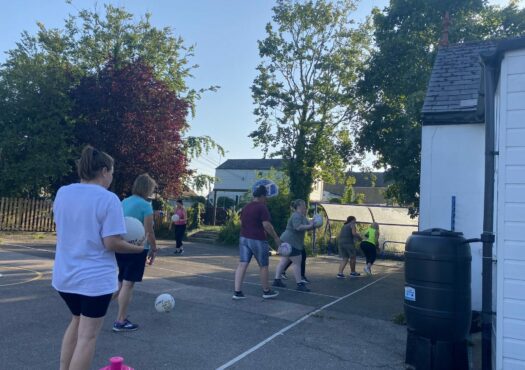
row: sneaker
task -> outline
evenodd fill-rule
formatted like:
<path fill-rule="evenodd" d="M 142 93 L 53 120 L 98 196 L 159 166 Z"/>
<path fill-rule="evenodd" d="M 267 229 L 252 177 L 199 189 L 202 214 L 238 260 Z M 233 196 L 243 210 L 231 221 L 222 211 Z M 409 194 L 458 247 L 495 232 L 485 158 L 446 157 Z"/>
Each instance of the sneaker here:
<path fill-rule="evenodd" d="M 361 274 L 356 272 L 352 272 L 351 271 L 350 276 L 354 277 L 358 277 L 362 275 Z"/>
<path fill-rule="evenodd" d="M 271 289 L 266 290 L 268 291 L 263 291 L 263 295 L 261 296 L 265 299 L 268 299 L 273 298 L 277 296 L 278 296 L 279 292 L 275 291 Z"/>
<path fill-rule="evenodd" d="M 285 285 L 281 280 L 282 279 L 274 279 L 274 283 L 273 281 L 272 286 L 276 287 L 280 287 L 284 288 L 286 287 L 286 283 Z"/>
<path fill-rule="evenodd" d="M 338 279 L 345 279 L 346 278 L 344 274 L 338 273 L 337 276 Z"/>
<path fill-rule="evenodd" d="M 112 330 L 116 332 L 130 331 L 134 331 L 138 329 L 138 325 L 136 324 L 131 323 L 128 319 L 125 319 L 124 322 L 115 321 L 113 325 L 113 326 Z"/>
<path fill-rule="evenodd" d="M 307 284 L 312 282 L 307 278 L 306 278 L 304 275 L 301 280 L 301 282 Z"/>
<path fill-rule="evenodd" d="M 364 267 L 364 271 L 367 275 L 371 275 L 372 273 L 371 274 L 371 269 L 367 266 Z"/>
<path fill-rule="evenodd" d="M 308 292 L 312 291 L 310 289 L 306 287 L 305 283 L 298 283 L 297 286 L 297 290 L 300 291 L 304 292 Z"/>
<path fill-rule="evenodd" d="M 286 272 L 283 272 L 280 277 L 282 280 L 287 280 L 288 278 L 286 274 Z"/>
<path fill-rule="evenodd" d="M 232 299 L 237 300 L 245 299 L 246 298 L 242 291 L 236 291 L 232 297 Z"/>

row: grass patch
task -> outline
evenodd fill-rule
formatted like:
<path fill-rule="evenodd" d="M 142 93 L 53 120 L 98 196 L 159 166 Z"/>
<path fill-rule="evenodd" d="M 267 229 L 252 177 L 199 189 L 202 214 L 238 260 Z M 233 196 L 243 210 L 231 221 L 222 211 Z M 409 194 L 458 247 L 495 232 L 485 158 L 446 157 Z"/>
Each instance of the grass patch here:
<path fill-rule="evenodd" d="M 404 313 L 401 313 L 396 315 L 392 318 L 392 322 L 398 325 L 406 325 L 406 319 Z"/>
<path fill-rule="evenodd" d="M 44 239 L 46 236 L 46 234 L 45 233 L 37 232 L 38 233 L 34 233 L 32 236 L 33 239 L 38 240 Z"/>
<path fill-rule="evenodd" d="M 197 232 L 206 231 L 215 231 L 219 232 L 221 227 L 220 226 L 206 225 L 201 225 L 201 227 L 187 231 L 187 236 L 191 236 L 197 233 Z"/>

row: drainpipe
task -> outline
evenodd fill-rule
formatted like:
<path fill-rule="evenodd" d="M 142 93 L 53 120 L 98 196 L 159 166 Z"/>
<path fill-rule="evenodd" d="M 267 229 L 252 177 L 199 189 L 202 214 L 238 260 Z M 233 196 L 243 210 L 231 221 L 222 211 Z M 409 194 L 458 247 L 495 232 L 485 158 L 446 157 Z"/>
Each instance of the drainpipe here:
<path fill-rule="evenodd" d="M 482 61 L 484 68 L 484 89 L 485 115 L 485 169 L 484 202 L 483 232 L 481 236 L 483 256 L 482 261 L 482 370 L 488 370 L 492 369 L 492 320 L 493 316 L 492 303 L 492 282 L 493 248 L 495 237 L 493 232 L 494 210 L 495 155 L 499 154 L 495 151 L 495 104 L 494 99 L 497 79 L 496 74 L 497 68 L 495 68 L 497 57 L 493 54 L 489 56 L 482 56 Z"/>

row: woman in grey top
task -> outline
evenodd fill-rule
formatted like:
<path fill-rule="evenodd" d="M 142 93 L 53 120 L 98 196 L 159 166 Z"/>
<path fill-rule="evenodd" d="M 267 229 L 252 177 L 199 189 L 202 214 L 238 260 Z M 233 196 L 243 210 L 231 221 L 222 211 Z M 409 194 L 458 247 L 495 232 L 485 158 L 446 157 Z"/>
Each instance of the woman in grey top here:
<path fill-rule="evenodd" d="M 293 247 L 290 256 L 282 256 L 276 270 L 275 278 L 273 286 L 280 287 L 287 287 L 280 279 L 282 273 L 288 262 L 291 261 L 294 274 L 297 284 L 297 290 L 304 291 L 310 291 L 306 286 L 304 282 L 301 282 L 301 265 L 302 252 L 305 248 L 304 243 L 304 238 L 306 231 L 314 228 L 314 223 L 306 218 L 306 205 L 305 201 L 300 199 L 292 201 L 291 206 L 293 212 L 287 223 L 286 229 L 280 238 L 282 242 L 288 243 Z"/>
<path fill-rule="evenodd" d="M 361 240 L 363 239 L 356 230 L 356 218 L 353 216 L 348 216 L 340 232 L 338 239 L 339 251 L 341 259 L 337 276 L 338 279 L 344 279 L 345 277 L 343 271 L 349 260 L 351 272 L 349 276 L 354 278 L 361 275 L 355 271 L 356 265 L 356 250 L 355 243 L 356 239 Z"/>

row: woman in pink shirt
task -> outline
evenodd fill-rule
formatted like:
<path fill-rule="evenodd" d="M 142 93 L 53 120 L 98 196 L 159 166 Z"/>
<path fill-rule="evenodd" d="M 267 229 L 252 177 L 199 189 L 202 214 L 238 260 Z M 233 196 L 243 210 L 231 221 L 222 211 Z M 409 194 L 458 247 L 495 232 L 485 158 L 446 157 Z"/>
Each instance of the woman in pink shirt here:
<path fill-rule="evenodd" d="M 173 225 L 174 229 L 174 233 L 176 244 L 176 248 L 174 253 L 177 254 L 182 255 L 184 252 L 182 240 L 186 229 L 187 218 L 187 214 L 185 209 L 183 205 L 183 201 L 180 199 L 176 201 L 176 208 L 173 216 L 172 217 L 172 224 L 170 224 L 170 230 Z"/>

